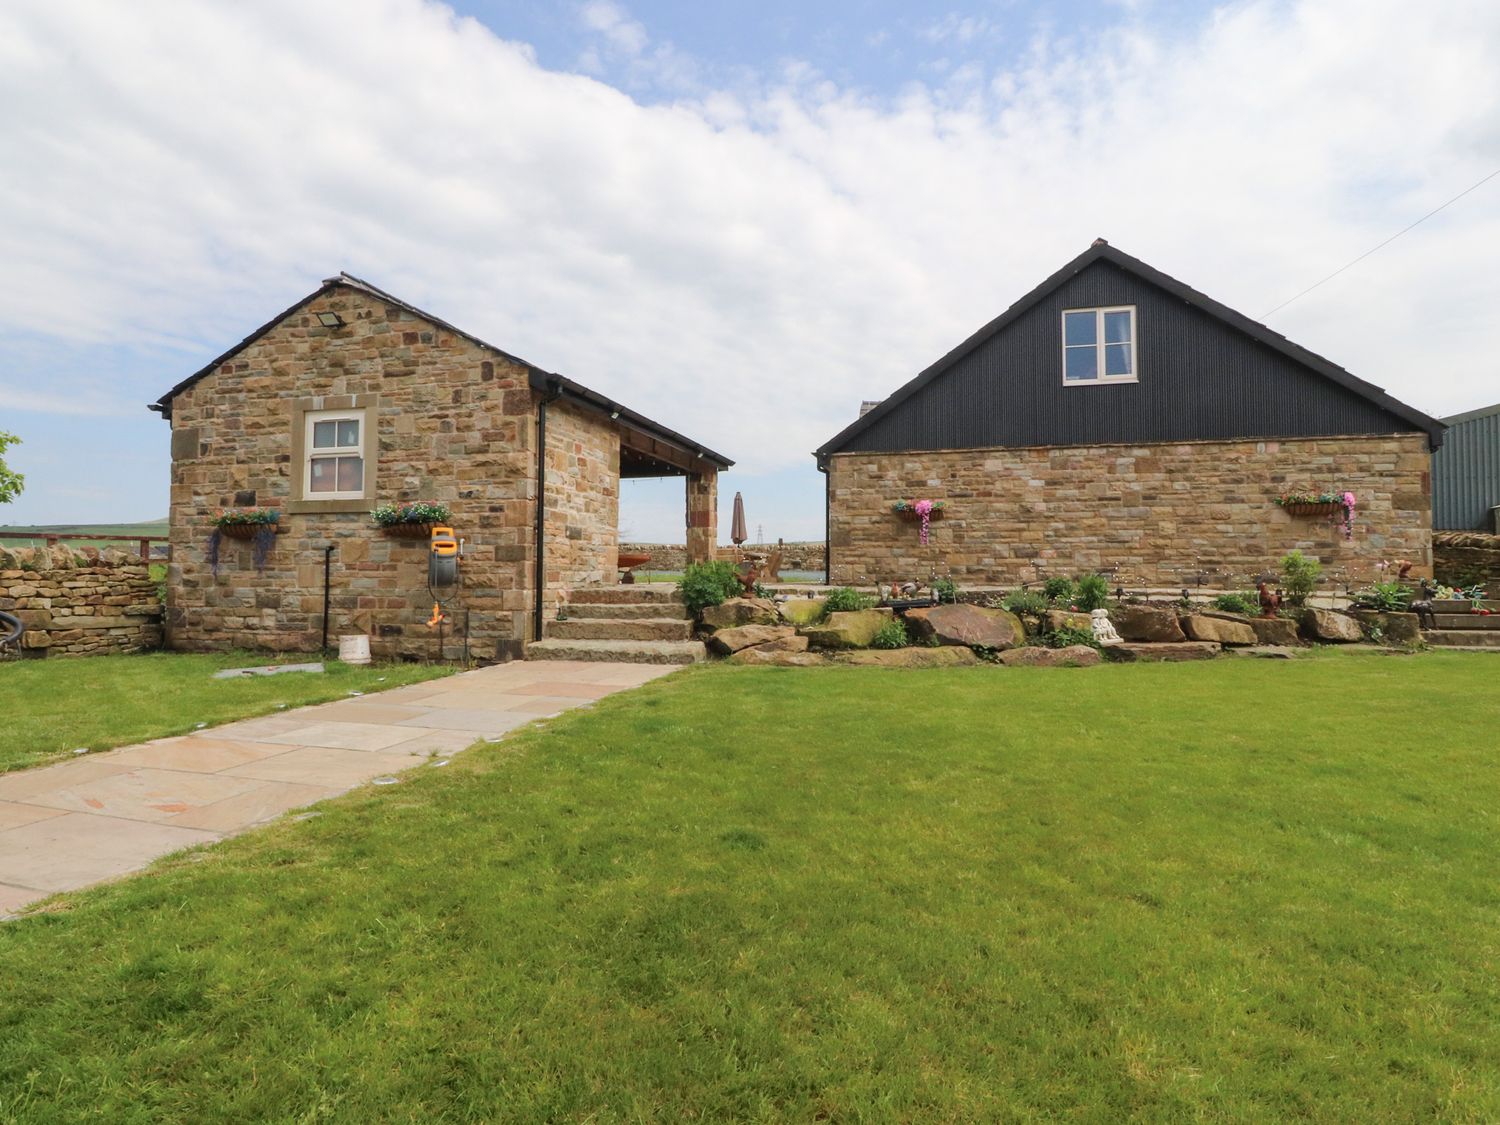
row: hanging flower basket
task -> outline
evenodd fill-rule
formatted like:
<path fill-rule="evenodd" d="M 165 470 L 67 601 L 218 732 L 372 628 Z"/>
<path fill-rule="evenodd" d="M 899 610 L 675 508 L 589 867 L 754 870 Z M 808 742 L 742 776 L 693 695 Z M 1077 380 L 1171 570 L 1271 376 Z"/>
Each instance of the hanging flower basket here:
<path fill-rule="evenodd" d="M 929 525 L 932 520 L 941 519 L 944 513 L 945 502 L 941 500 L 916 499 L 912 500 L 900 499 L 893 504 L 892 509 L 896 515 L 904 520 L 920 523 L 919 540 L 920 544 L 926 546 L 929 541 Z"/>
<path fill-rule="evenodd" d="M 1324 517 L 1342 513 L 1343 509 L 1342 504 L 1330 502 L 1294 502 L 1280 505 L 1289 515 L 1299 517 Z"/>
<path fill-rule="evenodd" d="M 218 510 L 213 521 L 215 527 L 208 540 L 206 555 L 213 574 L 217 577 L 220 563 L 220 544 L 225 539 L 254 542 L 253 562 L 258 572 L 263 570 L 276 536 L 286 530 L 279 524 L 280 510 L 273 508 L 236 508 Z"/>
<path fill-rule="evenodd" d="M 248 541 L 253 540 L 265 529 L 270 530 L 273 534 L 278 533 L 282 530 L 277 524 L 255 523 L 228 523 L 219 525 L 218 530 L 223 537 L 236 540 Z"/>
<path fill-rule="evenodd" d="M 1328 517 L 1336 524 L 1341 524 L 1346 538 L 1352 538 L 1353 520 L 1356 498 L 1352 491 L 1305 493 L 1284 493 L 1274 498 L 1273 502 L 1293 517 Z"/>
<path fill-rule="evenodd" d="M 415 540 L 424 540 L 430 538 L 431 529 L 437 524 L 446 524 L 452 517 L 447 505 L 438 502 L 418 501 L 399 504 L 387 504 L 377 507 L 372 513 L 373 522 L 389 537 Z"/>
<path fill-rule="evenodd" d="M 430 538 L 431 530 L 437 524 L 434 522 L 414 521 L 394 524 L 382 525 L 380 530 L 387 536 L 393 538 L 415 540 L 425 540 Z"/>

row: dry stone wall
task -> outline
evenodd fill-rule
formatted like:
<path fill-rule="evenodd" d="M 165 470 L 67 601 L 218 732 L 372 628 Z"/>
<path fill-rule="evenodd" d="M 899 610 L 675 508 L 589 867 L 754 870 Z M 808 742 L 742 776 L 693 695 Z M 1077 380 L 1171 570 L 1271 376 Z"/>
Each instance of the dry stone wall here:
<path fill-rule="evenodd" d="M 1331 575 L 1372 581 L 1380 559 L 1410 559 L 1417 575 L 1432 574 L 1430 456 L 1423 433 L 1311 439 L 842 454 L 830 458 L 832 582 L 865 585 L 946 573 L 962 584 L 1015 585 L 1052 575 L 1112 569 L 1128 584 L 1177 585 L 1194 573 L 1245 578 L 1273 567 L 1281 556 L 1294 547 L 1321 560 Z M 1352 490 L 1358 499 L 1352 539 L 1328 519 L 1293 517 L 1272 502 L 1282 491 L 1326 489 Z M 919 528 L 890 510 L 896 499 L 945 500 L 944 518 L 931 522 L 929 544 L 919 544 Z"/>
<path fill-rule="evenodd" d="M 1493 596 L 1500 595 L 1500 536 L 1474 532 L 1439 532 L 1434 537 L 1434 571 L 1438 581 L 1455 586 L 1482 583 Z"/>
<path fill-rule="evenodd" d="M 644 552 L 651 555 L 651 561 L 642 569 L 680 572 L 686 567 L 686 549 L 684 544 L 631 543 L 619 545 L 619 552 Z M 782 570 L 822 570 L 824 545 L 821 540 L 783 543 Z M 738 548 L 721 546 L 716 549 L 716 557 L 730 561 L 738 558 L 741 552 Z M 765 553 L 775 549 L 775 544 L 745 544 L 744 551 L 755 553 Z"/>
<path fill-rule="evenodd" d="M 24 626 L 21 655 L 32 658 L 138 652 L 160 648 L 162 608 L 146 564 L 137 556 L 116 550 L 76 549 L 60 546 L 0 550 L 0 609 L 19 618 Z"/>

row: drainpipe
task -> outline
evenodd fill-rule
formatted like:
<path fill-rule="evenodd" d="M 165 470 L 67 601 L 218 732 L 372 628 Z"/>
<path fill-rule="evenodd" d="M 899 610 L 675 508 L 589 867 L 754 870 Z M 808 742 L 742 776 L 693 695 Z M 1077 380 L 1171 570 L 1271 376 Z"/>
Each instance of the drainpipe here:
<path fill-rule="evenodd" d="M 561 383 L 555 379 L 548 381 L 546 394 L 539 400 L 537 410 L 537 455 L 534 538 L 534 584 L 535 592 L 533 634 L 533 640 L 542 640 L 544 611 L 545 573 L 546 425 L 548 405 L 561 396 Z"/>
<path fill-rule="evenodd" d="M 831 585 L 831 479 L 826 461 L 820 461 L 817 466 L 819 470 L 825 477 L 825 543 L 824 558 L 825 584 Z"/>
<path fill-rule="evenodd" d="M 322 655 L 326 658 L 329 648 L 328 644 L 329 626 L 330 600 L 331 556 L 335 549 L 333 544 L 325 546 L 323 596 L 322 635 Z"/>

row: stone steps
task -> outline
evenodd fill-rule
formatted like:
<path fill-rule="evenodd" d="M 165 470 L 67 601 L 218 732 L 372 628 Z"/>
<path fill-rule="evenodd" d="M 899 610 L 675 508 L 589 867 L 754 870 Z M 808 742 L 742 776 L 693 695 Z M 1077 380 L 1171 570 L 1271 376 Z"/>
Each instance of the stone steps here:
<path fill-rule="evenodd" d="M 571 593 L 562 618 L 545 622 L 544 639 L 527 646 L 526 657 L 535 660 L 609 661 L 651 664 L 690 664 L 704 661 L 709 657 L 704 643 L 693 639 L 693 623 L 674 584 L 623 584 L 576 589 Z"/>
<path fill-rule="evenodd" d="M 1425 642 L 1434 647 L 1462 648 L 1500 651 L 1500 630 L 1486 629 L 1435 629 L 1423 631 L 1422 636 Z"/>
<path fill-rule="evenodd" d="M 569 602 L 566 608 L 567 618 L 592 620 L 671 619 L 689 620 L 691 616 L 683 603 L 652 602 L 636 603 Z"/>
<path fill-rule="evenodd" d="M 698 641 L 659 641 L 547 639 L 527 645 L 526 656 L 529 660 L 607 661 L 629 663 L 686 665 L 707 661 L 706 647 Z"/>
<path fill-rule="evenodd" d="M 681 604 L 680 594 L 674 584 L 621 584 L 609 586 L 585 587 L 573 590 L 569 595 L 568 604 L 574 606 L 589 604 L 633 604 L 637 605 L 652 604 Z"/>
<path fill-rule="evenodd" d="M 588 640 L 687 641 L 692 639 L 693 623 L 685 618 L 584 618 L 570 616 L 566 619 L 546 622 L 545 632 L 547 639 Z"/>
<path fill-rule="evenodd" d="M 1440 630 L 1467 630 L 1500 631 L 1500 613 L 1493 613 L 1488 616 L 1480 614 L 1462 613 L 1436 613 L 1434 617 L 1435 627 Z"/>

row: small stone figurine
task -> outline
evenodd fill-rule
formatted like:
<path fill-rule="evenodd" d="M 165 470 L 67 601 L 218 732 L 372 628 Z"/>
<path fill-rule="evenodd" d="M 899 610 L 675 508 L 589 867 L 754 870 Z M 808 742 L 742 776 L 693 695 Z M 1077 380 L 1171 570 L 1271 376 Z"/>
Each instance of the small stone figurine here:
<path fill-rule="evenodd" d="M 1267 618 L 1273 618 L 1277 616 L 1281 605 L 1281 598 L 1279 593 L 1272 591 L 1267 582 L 1263 580 L 1258 585 L 1258 595 L 1261 611 L 1261 616 Z"/>
<path fill-rule="evenodd" d="M 1094 638 L 1102 646 L 1110 646 L 1122 644 L 1123 640 L 1119 635 L 1109 618 L 1107 610 L 1102 608 L 1091 611 L 1091 625 Z"/>
<path fill-rule="evenodd" d="M 1420 582 L 1419 597 L 1410 603 L 1409 610 L 1417 615 L 1419 629 L 1432 629 L 1436 628 L 1434 605 L 1434 598 L 1436 591 L 1424 577 Z"/>

